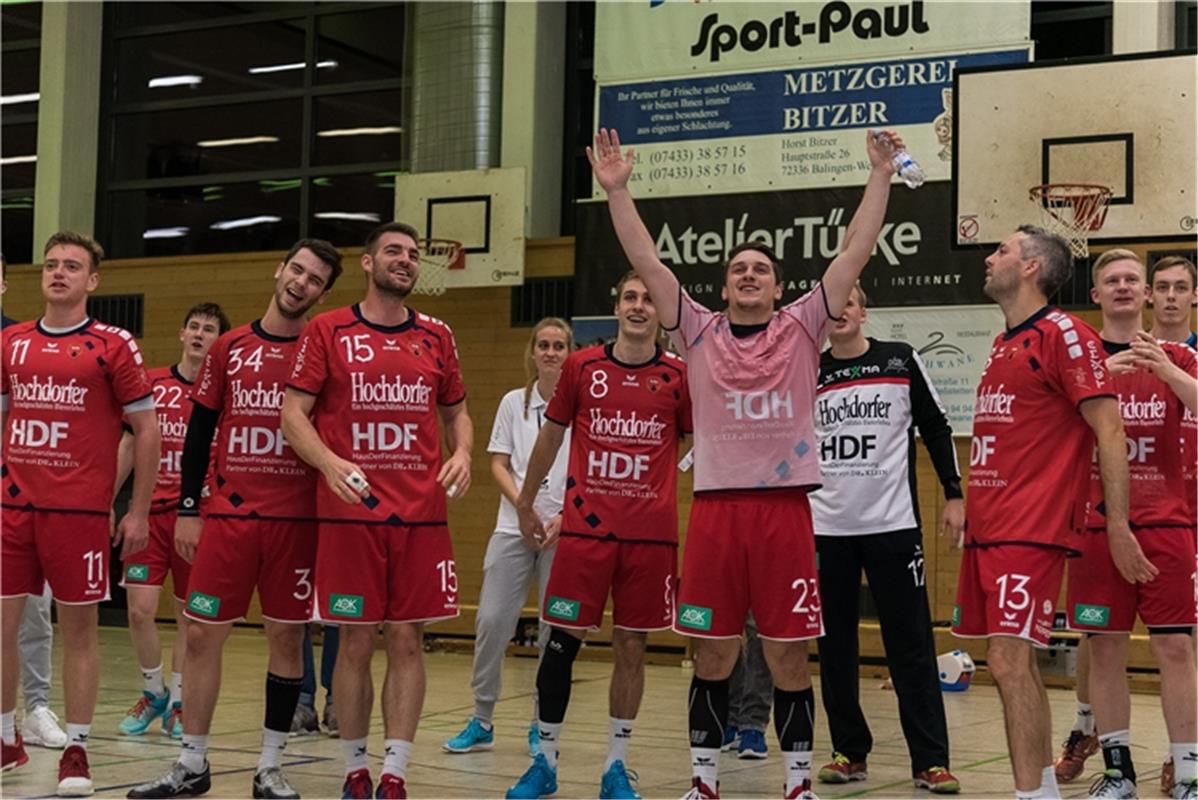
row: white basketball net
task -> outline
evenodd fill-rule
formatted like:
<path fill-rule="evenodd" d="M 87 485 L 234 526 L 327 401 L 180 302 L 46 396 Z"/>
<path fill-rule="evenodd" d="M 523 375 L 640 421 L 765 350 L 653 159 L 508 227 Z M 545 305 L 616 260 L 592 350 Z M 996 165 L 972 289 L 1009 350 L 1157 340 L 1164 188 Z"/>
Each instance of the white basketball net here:
<path fill-rule="evenodd" d="M 1048 184 L 1030 188 L 1029 197 L 1039 213 L 1042 227 L 1061 236 L 1067 241 L 1074 256 L 1082 260 L 1089 257 L 1088 239 L 1090 232 L 1100 229 L 1104 222 L 1112 192 L 1109 187 L 1089 184 Z"/>
<path fill-rule="evenodd" d="M 421 254 L 420 273 L 412 292 L 427 295 L 439 295 L 445 293 L 447 276 L 450 269 L 462 256 L 462 247 L 460 243 L 448 240 L 421 240 L 420 245 Z"/>

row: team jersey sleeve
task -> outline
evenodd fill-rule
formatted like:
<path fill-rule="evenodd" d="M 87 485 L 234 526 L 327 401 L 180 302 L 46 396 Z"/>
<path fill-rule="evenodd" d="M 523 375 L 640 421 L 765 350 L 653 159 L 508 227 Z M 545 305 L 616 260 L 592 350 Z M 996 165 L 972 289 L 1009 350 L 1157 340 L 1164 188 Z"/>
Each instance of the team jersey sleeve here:
<path fill-rule="evenodd" d="M 1166 348 L 1166 354 L 1173 362 L 1177 366 L 1192 378 L 1198 378 L 1198 355 L 1187 346 L 1172 346 Z M 1185 414 L 1186 410 L 1184 403 L 1181 398 L 1174 395 L 1180 413 Z"/>
<path fill-rule="evenodd" d="M 109 375 L 114 396 L 127 413 L 153 409 L 152 389 L 141 352 L 131 334 L 124 333 L 109 361 Z"/>
<path fill-rule="evenodd" d="M 578 379 L 581 366 L 581 360 L 576 353 L 570 355 L 564 365 L 552 398 L 549 403 L 545 415 L 547 419 L 565 427 L 570 427 L 575 417 Z"/>
<path fill-rule="evenodd" d="M 959 467 L 950 424 L 944 407 L 927 373 L 924 363 L 917 352 L 912 349 L 910 353 L 911 365 L 910 396 L 913 419 L 931 459 L 947 499 L 959 499 L 963 497 Z"/>
<path fill-rule="evenodd" d="M 669 337 L 675 348 L 680 353 L 685 355 L 695 343 L 714 315 L 712 311 L 696 301 L 684 290 L 679 288 L 679 321 L 676 327 L 668 331 Z"/>
<path fill-rule="evenodd" d="M 211 410 L 220 411 L 223 405 L 227 361 L 230 337 L 222 336 L 211 346 L 206 356 L 197 381 L 191 395 L 193 402 Z"/>
<path fill-rule="evenodd" d="M 522 413 L 524 392 L 522 390 L 515 392 L 510 392 L 501 399 L 494 421 L 487 450 L 488 453 L 511 455 L 514 450 L 514 437 L 515 415 Z"/>
<path fill-rule="evenodd" d="M 317 318 L 305 328 L 297 347 L 293 358 L 292 371 L 287 386 L 311 395 L 320 395 L 328 376 L 328 332 L 321 319 Z"/>
<path fill-rule="evenodd" d="M 1098 334 L 1086 324 L 1078 324 L 1072 317 L 1062 316 L 1045 343 L 1045 356 L 1051 363 L 1044 365 L 1046 375 L 1054 387 L 1069 399 L 1075 408 L 1087 399 L 1117 395 L 1105 365 L 1106 354 Z"/>
<path fill-rule="evenodd" d="M 780 313 L 788 315 L 798 321 L 816 343 L 817 347 L 822 346 L 833 321 L 829 312 L 822 282 L 794 301 L 782 307 Z"/>
<path fill-rule="evenodd" d="M 442 341 L 444 348 L 442 355 L 443 361 L 443 378 L 439 388 L 437 402 L 439 406 L 450 406 L 458 404 L 464 400 L 466 394 L 461 372 L 456 342 L 452 332 L 448 326 L 444 326 Z"/>

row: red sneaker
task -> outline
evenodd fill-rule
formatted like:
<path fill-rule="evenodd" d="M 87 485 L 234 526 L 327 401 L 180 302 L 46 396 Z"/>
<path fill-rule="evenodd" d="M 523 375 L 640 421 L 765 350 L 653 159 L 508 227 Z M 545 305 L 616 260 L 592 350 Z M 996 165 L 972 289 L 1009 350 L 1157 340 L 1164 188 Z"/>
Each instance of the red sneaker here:
<path fill-rule="evenodd" d="M 16 732 L 14 744 L 0 743 L 0 771 L 6 772 L 24 765 L 29 761 L 20 732 Z"/>
<path fill-rule="evenodd" d="M 812 791 L 810 779 L 806 779 L 800 784 L 796 786 L 788 793 L 784 794 L 785 800 L 819 800 L 816 794 Z"/>
<path fill-rule="evenodd" d="M 683 796 L 682 800 L 718 800 L 719 796 L 719 785 L 718 781 L 714 790 L 697 777 L 692 778 L 692 787 L 688 793 Z"/>
<path fill-rule="evenodd" d="M 1062 748 L 1061 753 L 1054 765 L 1054 770 L 1058 781 L 1063 783 L 1073 781 L 1083 773 L 1085 760 L 1099 751 L 1099 743 L 1096 735 L 1085 736 L 1080 730 L 1072 730 Z"/>
<path fill-rule="evenodd" d="M 833 761 L 821 767 L 818 773 L 818 780 L 822 783 L 842 784 L 852 781 L 863 781 L 867 779 L 867 769 L 866 762 L 852 762 L 848 757 L 836 751 L 833 755 Z"/>
<path fill-rule="evenodd" d="M 916 787 L 926 789 L 934 793 L 953 794 L 960 792 L 960 785 L 958 779 L 949 772 L 945 767 L 935 766 L 915 774 L 913 781 Z"/>
<path fill-rule="evenodd" d="M 59 779 L 57 795 L 61 797 L 85 797 L 94 794 L 94 787 L 90 775 L 86 749 L 78 745 L 71 745 L 65 751 L 60 761 L 59 768 Z"/>
<path fill-rule="evenodd" d="M 370 800 L 373 795 L 373 787 L 368 768 L 361 768 L 347 775 L 344 782 L 342 792 L 342 798 L 350 798 L 358 800 Z"/>
<path fill-rule="evenodd" d="M 407 796 L 405 783 L 404 779 L 389 773 L 383 773 L 380 777 L 380 782 L 376 788 L 375 797 L 381 800 L 406 800 Z"/>

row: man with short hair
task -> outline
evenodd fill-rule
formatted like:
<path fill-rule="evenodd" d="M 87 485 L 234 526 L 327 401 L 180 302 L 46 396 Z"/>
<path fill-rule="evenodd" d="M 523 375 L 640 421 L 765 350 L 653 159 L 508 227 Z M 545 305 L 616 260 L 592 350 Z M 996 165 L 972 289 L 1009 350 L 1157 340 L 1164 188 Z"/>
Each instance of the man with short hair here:
<path fill-rule="evenodd" d="M 1097 471 L 1092 471 L 1087 543 L 1068 584 L 1069 627 L 1085 632 L 1090 646 L 1090 697 L 1106 769 L 1101 779 L 1091 789 L 1091 797 L 1135 798 L 1136 775 L 1130 752 L 1130 699 L 1126 676 L 1129 636 L 1138 614 L 1147 627 L 1160 672 L 1160 695 L 1176 773 L 1172 797 L 1198 797 L 1198 715 L 1196 709 L 1193 631 L 1198 621 L 1195 611 L 1194 555 L 1198 547 L 1193 506 L 1186 501 L 1183 462 L 1188 453 L 1175 444 L 1182 434 L 1182 416 L 1198 409 L 1198 366 L 1193 351 L 1179 343 L 1159 342 L 1142 328 L 1142 310 L 1149 293 L 1143 265 L 1133 251 L 1117 249 L 1105 251 L 1094 264 L 1091 298 L 1101 306 L 1103 322 L 1100 334 L 1123 419 L 1131 484 L 1129 521 L 1136 540 L 1159 573 L 1153 581 L 1140 587 L 1123 579 L 1113 562 L 1107 545 L 1105 500 Z"/>
<path fill-rule="evenodd" d="M 173 738 L 182 738 L 182 672 L 188 624 L 184 609 L 190 564 L 181 557 L 173 544 L 179 493 L 182 452 L 190 408 L 189 397 L 210 346 L 231 326 L 221 306 L 211 302 L 194 305 L 186 314 L 178 336 L 184 347 L 178 363 L 149 371 L 156 406 L 162 448 L 150 513 L 150 537 L 148 546 L 123 566 L 122 586 L 126 589 L 129 631 L 143 679 L 143 693 L 119 725 L 119 732 L 128 735 L 142 735 L 157 718 L 162 718 L 162 731 Z M 161 646 L 155 620 L 161 588 L 169 571 L 173 578 L 177 631 L 172 656 L 172 673 L 169 691 L 164 684 Z M 120 444 L 115 491 L 119 491 L 132 470 L 132 434 L 127 428 Z"/>
<path fill-rule="evenodd" d="M 1002 698 L 1017 798 L 1057 797 L 1049 705 L 1031 647 L 1047 647 L 1067 554 L 1077 551 L 1087 498 L 1088 463 L 1096 440 L 1112 555 L 1121 574 L 1129 581 L 1147 582 L 1157 573 L 1130 532 L 1127 520 L 1127 460 L 1118 404 L 1098 337 L 1087 324 L 1047 304 L 1072 273 L 1072 255 L 1062 237 L 1026 224 L 1013 233 L 987 258 L 983 291 L 1002 308 L 1008 328 L 997 336 L 978 387 L 971 447 L 965 550 L 961 566 L 953 628 L 957 636 L 988 638 L 987 662 Z"/>
<path fill-rule="evenodd" d="M 648 632 L 671 627 L 677 562 L 677 443 L 692 429 L 685 363 L 658 345 L 658 313 L 643 280 L 630 271 L 617 283 L 614 313 L 619 327 L 614 343 L 585 348 L 568 357 L 535 444 L 517 504 L 522 534 L 533 548 L 554 546 L 532 504 L 570 430 L 569 462 L 563 520 L 541 614 L 542 621 L 552 627 L 537 674 L 540 749 L 530 767 L 507 793 L 507 798 L 539 798 L 556 792 L 559 737 L 570 697 L 573 663 L 588 631 L 599 630 L 609 593 L 613 604 L 613 670 L 610 688 L 608 753 L 601 780 L 599 798 L 638 798 L 626 766 L 628 746 L 644 690 L 644 658 Z"/>
<path fill-rule="evenodd" d="M 47 581 L 58 604 L 58 621 L 64 644 L 64 690 L 68 743 L 59 765 L 59 796 L 86 796 L 94 793 L 86 753 L 99 684 L 98 603 L 108 599 L 109 518 L 123 415 L 134 432 L 134 461 L 138 469 L 129 510 L 111 534 L 125 559 L 144 548 L 148 537 L 148 516 L 160 443 L 151 388 L 138 346 L 130 332 L 89 318 L 86 299 L 98 286 L 103 249 L 88 236 L 59 231 L 46 242 L 41 280 L 46 310 L 40 319 L 8 326 L 2 333 L 2 386 L 0 390 L 0 431 L 4 431 L 3 507 L 0 513 L 0 583 L 4 587 L 0 604 L 3 746 L 1 767 L 7 771 L 29 760 L 14 726 L 17 682 L 19 678 L 18 634 L 27 598 L 40 596 Z"/>
<path fill-rule="evenodd" d="M 1192 349 L 1198 349 L 1198 334 L 1191 329 L 1191 319 L 1194 307 L 1198 300 L 1198 291 L 1195 265 L 1188 259 L 1181 256 L 1167 256 L 1155 262 L 1150 268 L 1148 277 L 1149 301 L 1153 311 L 1152 336 L 1159 340 L 1183 343 Z"/>
<path fill-rule="evenodd" d="M 915 444 L 916 428 L 933 462 L 946 499 L 940 530 L 955 547 L 963 530 L 965 512 L 952 428 L 920 355 L 906 342 L 866 338 L 862 327 L 867 318 L 865 291 L 857 284 L 829 334 L 830 348 L 822 353 L 816 403 L 816 431 L 820 445 L 822 487 L 811 495 L 825 633 L 819 640 L 822 698 L 833 742 L 833 760 L 818 772 L 819 781 L 838 784 L 867 779 L 866 758 L 874 742 L 859 700 L 858 656 L 859 600 L 862 570 L 874 599 L 915 785 L 937 793 L 959 793 L 961 785 L 949 770 L 949 741 L 924 574 L 924 550 L 916 483 Z"/>
<path fill-rule="evenodd" d="M 632 150 L 621 153 L 617 134 L 602 129 L 588 154 L 597 180 L 607 193 L 613 225 L 625 253 L 653 297 L 663 326 L 686 360 L 695 420 L 695 488 L 674 629 L 694 638 L 695 668 L 689 699 L 693 797 L 718 797 L 718 760 L 728 713 L 728 679 L 738 656 L 746 616 L 751 608 L 775 684 L 774 718 L 786 775 L 783 794 L 788 798 L 809 797 L 815 703 L 807 661 L 807 640 L 823 635 L 814 542 L 807 492 L 821 484 L 812 416 L 820 347 L 833 320 L 841 314 L 853 285 L 869 259 L 882 226 L 894 172 L 886 140 L 901 149 L 904 143 L 893 131 L 866 133 L 866 150 L 871 168 L 862 201 L 845 231 L 840 252 L 829 265 L 819 286 L 775 313 L 774 304 L 782 298 L 781 265 L 767 242 L 747 241 L 729 250 L 722 295 L 729 307 L 721 314 L 704 308 L 685 293 L 673 272 L 660 259 L 653 239 L 640 218 L 627 185 L 634 165 Z"/>
<path fill-rule="evenodd" d="M 406 770 L 424 699 L 423 625 L 458 615 L 458 585 L 445 499 L 463 496 L 469 488 L 473 434 L 453 334 L 447 325 L 408 306 L 407 300 L 420 274 L 420 239 L 415 229 L 401 221 L 379 225 L 369 236 L 360 262 L 368 284 L 363 301 L 318 316 L 306 332 L 297 351 L 283 406 L 283 429 L 299 456 L 323 476 L 315 491 L 320 522 L 317 595 L 319 618 L 341 624 L 339 650 L 333 678 L 346 770 L 343 797 L 370 798 L 373 789 L 366 757 L 373 689 L 370 669 L 377 627 L 383 623 L 388 662 L 382 697 L 386 754 L 376 796 L 380 798 L 406 797 Z M 450 457 L 443 462 L 437 419 L 443 424 Z"/>
<path fill-rule="evenodd" d="M 280 420 L 284 388 L 309 310 L 325 298 L 342 272 L 338 250 L 321 239 L 301 239 L 291 248 L 274 272 L 275 289 L 263 317 L 225 333 L 211 346 L 191 396 L 192 408 L 183 447 L 174 548 L 191 565 L 185 614 L 189 619 L 183 690 L 185 713 L 180 757 L 163 776 L 128 791 L 129 798 L 166 798 L 201 795 L 209 790 L 208 737 L 220 687 L 222 650 L 235 621 L 243 619 L 257 586 L 269 652 L 261 754 L 253 777 L 252 792 L 255 798 L 299 798 L 280 767 L 301 685 L 303 632 L 311 615 L 316 547 L 315 476 L 284 437 Z M 214 436 L 217 442 L 210 496 L 204 498 L 203 519 L 199 514 Z"/>

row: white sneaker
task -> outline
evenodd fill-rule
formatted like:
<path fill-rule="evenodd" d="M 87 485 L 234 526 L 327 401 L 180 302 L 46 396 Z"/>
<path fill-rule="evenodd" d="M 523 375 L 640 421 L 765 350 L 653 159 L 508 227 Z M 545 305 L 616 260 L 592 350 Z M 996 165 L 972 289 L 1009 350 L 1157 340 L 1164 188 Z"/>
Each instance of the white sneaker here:
<path fill-rule="evenodd" d="M 39 705 L 31 711 L 26 711 L 22 727 L 22 738 L 26 744 L 55 749 L 63 749 L 67 743 L 67 735 L 59 725 L 59 719 L 53 711 L 46 705 Z"/>
<path fill-rule="evenodd" d="M 1092 784 L 1089 791 L 1089 798 L 1106 798 L 1114 800 L 1134 800 L 1137 796 L 1137 788 L 1135 782 L 1123 777 L 1119 769 L 1107 769 Z"/>

